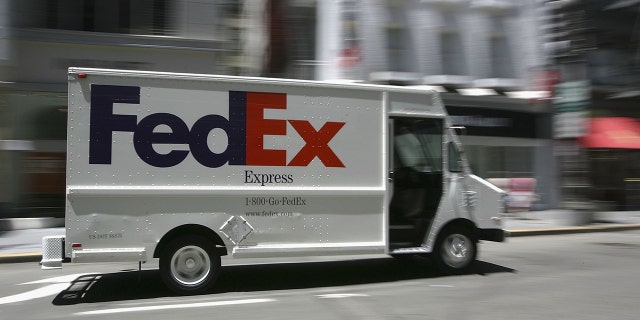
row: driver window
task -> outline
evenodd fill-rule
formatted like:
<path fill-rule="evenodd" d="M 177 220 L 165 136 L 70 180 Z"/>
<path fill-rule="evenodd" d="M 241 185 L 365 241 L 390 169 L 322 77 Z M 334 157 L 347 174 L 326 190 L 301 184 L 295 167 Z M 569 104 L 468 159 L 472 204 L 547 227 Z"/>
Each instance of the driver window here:
<path fill-rule="evenodd" d="M 394 118 L 394 145 L 396 157 L 395 169 L 402 168 L 406 168 L 418 172 L 441 172 L 442 168 L 442 142 L 443 136 L 441 119 L 407 118 Z"/>

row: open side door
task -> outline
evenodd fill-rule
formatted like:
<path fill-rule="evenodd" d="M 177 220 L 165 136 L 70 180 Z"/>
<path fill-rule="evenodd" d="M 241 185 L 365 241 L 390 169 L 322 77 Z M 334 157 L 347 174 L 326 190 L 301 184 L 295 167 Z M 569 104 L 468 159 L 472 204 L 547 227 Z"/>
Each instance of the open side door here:
<path fill-rule="evenodd" d="M 390 149 L 393 153 L 390 162 L 390 188 L 393 192 L 389 210 L 389 250 L 421 246 L 427 231 L 438 209 L 443 192 L 443 167 L 444 119 L 438 118 L 427 118 L 393 117 L 391 121 Z"/>

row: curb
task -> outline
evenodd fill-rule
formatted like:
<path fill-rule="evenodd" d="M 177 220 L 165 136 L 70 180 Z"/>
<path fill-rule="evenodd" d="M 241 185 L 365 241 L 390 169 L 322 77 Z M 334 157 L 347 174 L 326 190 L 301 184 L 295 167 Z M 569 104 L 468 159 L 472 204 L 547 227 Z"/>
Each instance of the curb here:
<path fill-rule="evenodd" d="M 583 226 L 560 228 L 536 229 L 511 230 L 507 230 L 509 233 L 509 237 L 537 236 L 544 235 L 558 235 L 565 234 L 588 233 L 603 232 L 636 230 L 640 229 L 640 224 L 617 224 L 613 225 L 605 225 Z"/>
<path fill-rule="evenodd" d="M 38 252 L 34 253 L 24 253 L 4 254 L 0 254 L 0 263 L 18 263 L 37 262 L 39 263 L 42 259 L 42 253 Z"/>
<path fill-rule="evenodd" d="M 0 219 L 0 231 L 8 231 L 30 229 L 40 229 L 47 228 L 64 227 L 64 218 L 48 218 L 12 218 Z"/>

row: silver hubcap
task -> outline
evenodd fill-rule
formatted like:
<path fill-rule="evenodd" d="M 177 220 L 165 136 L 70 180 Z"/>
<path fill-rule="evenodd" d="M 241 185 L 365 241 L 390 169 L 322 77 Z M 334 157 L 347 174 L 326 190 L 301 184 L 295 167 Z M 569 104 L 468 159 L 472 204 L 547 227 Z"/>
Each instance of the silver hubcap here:
<path fill-rule="evenodd" d="M 185 246 L 187 247 L 180 248 L 173 256 L 171 260 L 171 273 L 175 280 L 184 285 L 189 286 L 196 286 L 206 279 L 211 271 L 211 262 L 208 254 L 202 248 L 195 246 Z"/>
<path fill-rule="evenodd" d="M 471 242 L 469 238 L 461 234 L 452 234 L 447 237 L 443 243 L 441 250 L 442 250 L 442 257 L 444 262 L 449 266 L 456 268 L 460 268 L 465 266 L 469 263 L 472 256 L 472 252 L 473 248 Z"/>

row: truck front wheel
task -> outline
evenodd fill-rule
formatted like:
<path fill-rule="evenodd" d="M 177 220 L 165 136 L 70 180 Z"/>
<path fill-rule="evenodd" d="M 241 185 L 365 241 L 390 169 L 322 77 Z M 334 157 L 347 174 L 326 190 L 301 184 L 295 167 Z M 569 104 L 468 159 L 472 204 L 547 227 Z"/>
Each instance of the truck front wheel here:
<path fill-rule="evenodd" d="M 469 270 L 476 258 L 477 254 L 477 242 L 471 231 L 466 228 L 458 226 L 452 226 L 443 230 L 439 236 L 433 254 L 438 267 L 444 272 L 448 274 L 458 274 L 463 273 Z"/>
<path fill-rule="evenodd" d="M 191 235 L 177 238 L 170 242 L 163 251 L 160 260 L 160 270 L 163 282 L 172 290 L 177 293 L 187 295 L 204 293 L 212 287 L 220 272 L 221 266 L 221 261 L 219 256 L 214 251 L 215 246 L 212 242 L 205 238 L 200 236 Z"/>

